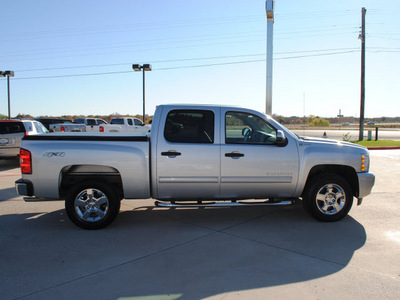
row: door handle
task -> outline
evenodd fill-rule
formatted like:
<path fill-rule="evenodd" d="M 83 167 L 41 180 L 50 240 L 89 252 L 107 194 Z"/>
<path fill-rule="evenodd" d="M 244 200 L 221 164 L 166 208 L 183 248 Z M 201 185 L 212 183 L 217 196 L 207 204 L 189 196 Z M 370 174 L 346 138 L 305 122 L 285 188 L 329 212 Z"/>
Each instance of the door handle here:
<path fill-rule="evenodd" d="M 161 152 L 161 155 L 164 156 L 180 156 L 181 154 L 181 153 L 174 150 L 170 150 L 166 152 Z"/>
<path fill-rule="evenodd" d="M 236 151 L 229 153 L 225 153 L 225 157 L 230 157 L 235 158 L 240 157 L 244 157 L 244 154 L 242 153 L 240 153 Z"/>

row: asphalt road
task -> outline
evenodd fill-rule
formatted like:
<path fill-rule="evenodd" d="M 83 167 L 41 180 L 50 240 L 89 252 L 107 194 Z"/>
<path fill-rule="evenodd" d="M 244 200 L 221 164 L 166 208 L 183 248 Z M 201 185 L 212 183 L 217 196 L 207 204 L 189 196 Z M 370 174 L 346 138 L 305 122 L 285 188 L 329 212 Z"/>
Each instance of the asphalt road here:
<path fill-rule="evenodd" d="M 120 214 L 112 225 L 100 231 L 87 231 L 74 226 L 65 215 L 62 202 L 25 203 L 14 191 L 14 181 L 21 176 L 14 162 L 0 161 L 0 299 L 224 299 L 400 299 L 400 198 L 397 188 L 400 175 L 400 150 L 371 150 L 371 168 L 377 177 L 373 193 L 364 199 L 363 205 L 353 207 L 349 216 L 337 223 L 321 223 L 314 220 L 304 212 L 300 203 L 285 207 L 202 209 L 175 209 L 155 208 L 151 200 L 123 201 Z"/>

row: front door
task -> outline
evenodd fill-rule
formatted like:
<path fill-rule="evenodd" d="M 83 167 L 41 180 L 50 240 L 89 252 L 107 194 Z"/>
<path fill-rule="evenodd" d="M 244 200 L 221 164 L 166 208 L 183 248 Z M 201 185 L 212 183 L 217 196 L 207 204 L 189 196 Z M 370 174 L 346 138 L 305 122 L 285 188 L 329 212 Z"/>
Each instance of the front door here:
<path fill-rule="evenodd" d="M 221 190 L 220 197 L 225 198 L 252 199 L 274 197 L 290 197 L 296 188 L 298 176 L 298 153 L 296 143 L 291 139 L 285 147 L 279 147 L 276 142 L 277 130 L 270 124 L 266 118 L 249 113 L 238 111 L 234 111 L 224 108 L 221 112 L 221 119 L 225 119 L 225 127 L 221 134 L 222 138 L 221 147 Z"/>

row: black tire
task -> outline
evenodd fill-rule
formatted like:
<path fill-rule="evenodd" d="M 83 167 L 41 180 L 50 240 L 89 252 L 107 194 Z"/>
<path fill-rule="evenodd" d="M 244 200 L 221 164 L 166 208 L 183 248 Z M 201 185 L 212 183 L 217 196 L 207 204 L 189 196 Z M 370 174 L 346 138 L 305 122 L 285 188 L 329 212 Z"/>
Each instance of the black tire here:
<path fill-rule="evenodd" d="M 78 226 L 85 229 L 100 229 L 105 227 L 111 223 L 116 217 L 120 208 L 120 200 L 110 184 L 100 181 L 91 180 L 78 183 L 71 187 L 66 197 L 65 204 L 66 213 L 71 221 Z"/>
<path fill-rule="evenodd" d="M 351 209 L 353 201 L 353 192 L 348 182 L 341 176 L 334 174 L 326 174 L 321 176 L 317 176 L 311 179 L 311 182 L 308 183 L 303 194 L 303 205 L 306 211 L 317 220 L 325 222 L 333 222 L 338 221 L 345 217 Z"/>

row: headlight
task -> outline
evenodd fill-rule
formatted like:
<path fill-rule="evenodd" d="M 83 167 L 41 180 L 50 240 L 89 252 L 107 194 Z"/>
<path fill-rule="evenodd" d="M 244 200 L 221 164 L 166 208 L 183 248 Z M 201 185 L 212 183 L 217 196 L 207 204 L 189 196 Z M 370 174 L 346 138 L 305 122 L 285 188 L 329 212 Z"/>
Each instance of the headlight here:
<path fill-rule="evenodd" d="M 369 171 L 369 167 L 370 163 L 369 160 L 369 156 L 368 154 L 365 154 L 361 155 L 361 172 L 367 172 Z"/>

